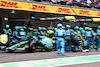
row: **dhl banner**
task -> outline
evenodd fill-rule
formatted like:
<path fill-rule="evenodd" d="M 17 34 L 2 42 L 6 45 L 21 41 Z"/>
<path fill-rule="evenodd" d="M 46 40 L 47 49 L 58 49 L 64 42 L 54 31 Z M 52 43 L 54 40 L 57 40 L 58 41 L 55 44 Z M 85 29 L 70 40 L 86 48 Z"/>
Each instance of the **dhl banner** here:
<path fill-rule="evenodd" d="M 6 9 L 10 9 L 21 10 L 30 11 L 41 12 L 52 13 L 63 14 L 76 15 L 85 16 L 96 17 L 100 17 L 100 11 L 89 10 L 81 9 L 74 8 L 64 7 L 49 5 L 37 4 L 25 2 L 16 1 L 4 0 L 0 0 L 0 8 Z"/>
<path fill-rule="evenodd" d="M 32 3 L 25 2 L 13 1 L 4 0 L 0 0 L 0 8 L 9 9 L 22 10 L 31 11 L 42 12 L 53 13 L 66 14 L 72 14 L 73 16 L 74 12 L 70 9 L 72 8 L 66 8 L 68 7 L 64 8 L 66 7 L 60 7 L 49 5 L 36 4 Z"/>
<path fill-rule="evenodd" d="M 77 15 L 84 16 L 96 17 L 100 17 L 100 11 L 90 10 L 81 9 L 73 8 L 73 9 Z"/>
<path fill-rule="evenodd" d="M 53 6 L 52 5 L 53 11 L 54 13 L 63 14 L 70 14 L 75 15 L 75 14 L 72 10 L 72 9 L 68 7 L 69 8 L 65 7 Z M 52 10 L 52 9 L 51 8 L 51 10 Z"/>

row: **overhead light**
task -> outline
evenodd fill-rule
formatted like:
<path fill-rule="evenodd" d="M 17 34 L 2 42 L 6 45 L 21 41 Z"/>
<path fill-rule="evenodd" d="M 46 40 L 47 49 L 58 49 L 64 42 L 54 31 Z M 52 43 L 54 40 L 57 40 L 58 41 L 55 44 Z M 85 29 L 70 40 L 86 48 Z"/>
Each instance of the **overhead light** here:
<path fill-rule="evenodd" d="M 86 25 L 88 24 L 84 22 L 84 25 Z"/>
<path fill-rule="evenodd" d="M 15 13 L 15 10 L 11 10 L 11 13 Z"/>
<path fill-rule="evenodd" d="M 91 19 L 95 22 L 99 22 L 100 20 L 100 18 L 93 18 Z"/>
<path fill-rule="evenodd" d="M 65 19 L 68 20 L 72 20 L 77 19 L 73 16 L 65 16 Z"/>
<path fill-rule="evenodd" d="M 5 18 L 3 19 L 7 21 L 9 19 L 7 17 L 3 17 Z"/>

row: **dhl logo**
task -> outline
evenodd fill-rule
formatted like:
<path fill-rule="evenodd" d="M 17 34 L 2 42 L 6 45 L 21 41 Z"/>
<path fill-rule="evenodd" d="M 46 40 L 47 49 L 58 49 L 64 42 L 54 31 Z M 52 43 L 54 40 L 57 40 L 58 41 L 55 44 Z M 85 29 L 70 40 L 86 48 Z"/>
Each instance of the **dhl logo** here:
<path fill-rule="evenodd" d="M 69 11 L 71 10 L 70 9 L 62 8 L 58 8 L 57 12 L 66 13 L 73 13 Z"/>
<path fill-rule="evenodd" d="M 97 16 L 100 16 L 100 12 L 98 12 Z"/>
<path fill-rule="evenodd" d="M 79 10 L 79 14 L 88 15 L 92 15 L 88 12 L 90 11 L 83 10 Z"/>
<path fill-rule="evenodd" d="M 34 6 L 30 9 L 35 10 L 45 11 L 49 11 L 50 10 L 46 9 L 46 6 L 36 5 L 31 5 Z"/>
<path fill-rule="evenodd" d="M 22 7 L 18 6 L 17 7 L 18 3 L 14 2 L 2 1 L 0 1 L 0 6 L 5 7 L 9 7 L 13 8 L 11 7 L 16 8 L 20 8 Z"/>

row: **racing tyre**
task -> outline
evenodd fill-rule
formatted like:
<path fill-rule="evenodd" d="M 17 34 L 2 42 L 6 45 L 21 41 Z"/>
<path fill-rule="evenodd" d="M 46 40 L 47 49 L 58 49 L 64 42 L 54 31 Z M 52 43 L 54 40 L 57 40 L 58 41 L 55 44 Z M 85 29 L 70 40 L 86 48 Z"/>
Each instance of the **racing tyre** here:
<path fill-rule="evenodd" d="M 72 36 L 71 34 L 71 40 L 72 44 L 77 45 L 77 40 L 78 42 L 77 38 L 78 37 L 74 35 Z"/>
<path fill-rule="evenodd" d="M 30 49 L 33 54 L 36 50 L 36 43 L 35 42 L 31 42 L 30 45 Z"/>

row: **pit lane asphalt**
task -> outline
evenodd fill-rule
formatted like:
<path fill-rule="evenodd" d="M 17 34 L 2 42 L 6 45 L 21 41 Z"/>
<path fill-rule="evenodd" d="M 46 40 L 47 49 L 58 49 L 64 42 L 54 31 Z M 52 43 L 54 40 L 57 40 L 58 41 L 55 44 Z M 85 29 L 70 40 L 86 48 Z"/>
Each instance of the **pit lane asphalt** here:
<path fill-rule="evenodd" d="M 49 59 L 58 58 L 71 57 L 83 56 L 94 55 L 100 55 L 100 52 L 99 52 L 95 50 L 91 50 L 91 51 L 86 53 L 80 52 L 67 52 L 66 51 L 65 56 L 59 55 L 55 52 L 57 51 L 46 52 L 42 52 L 30 53 L 19 52 L 11 53 L 4 51 L 0 51 L 0 64 L 3 63 L 13 62 L 26 61 L 36 60 Z M 89 63 L 81 64 L 71 65 L 65 66 L 67 65 L 63 66 L 59 66 L 62 67 L 100 67 L 100 62 L 95 62 L 93 63 Z"/>

